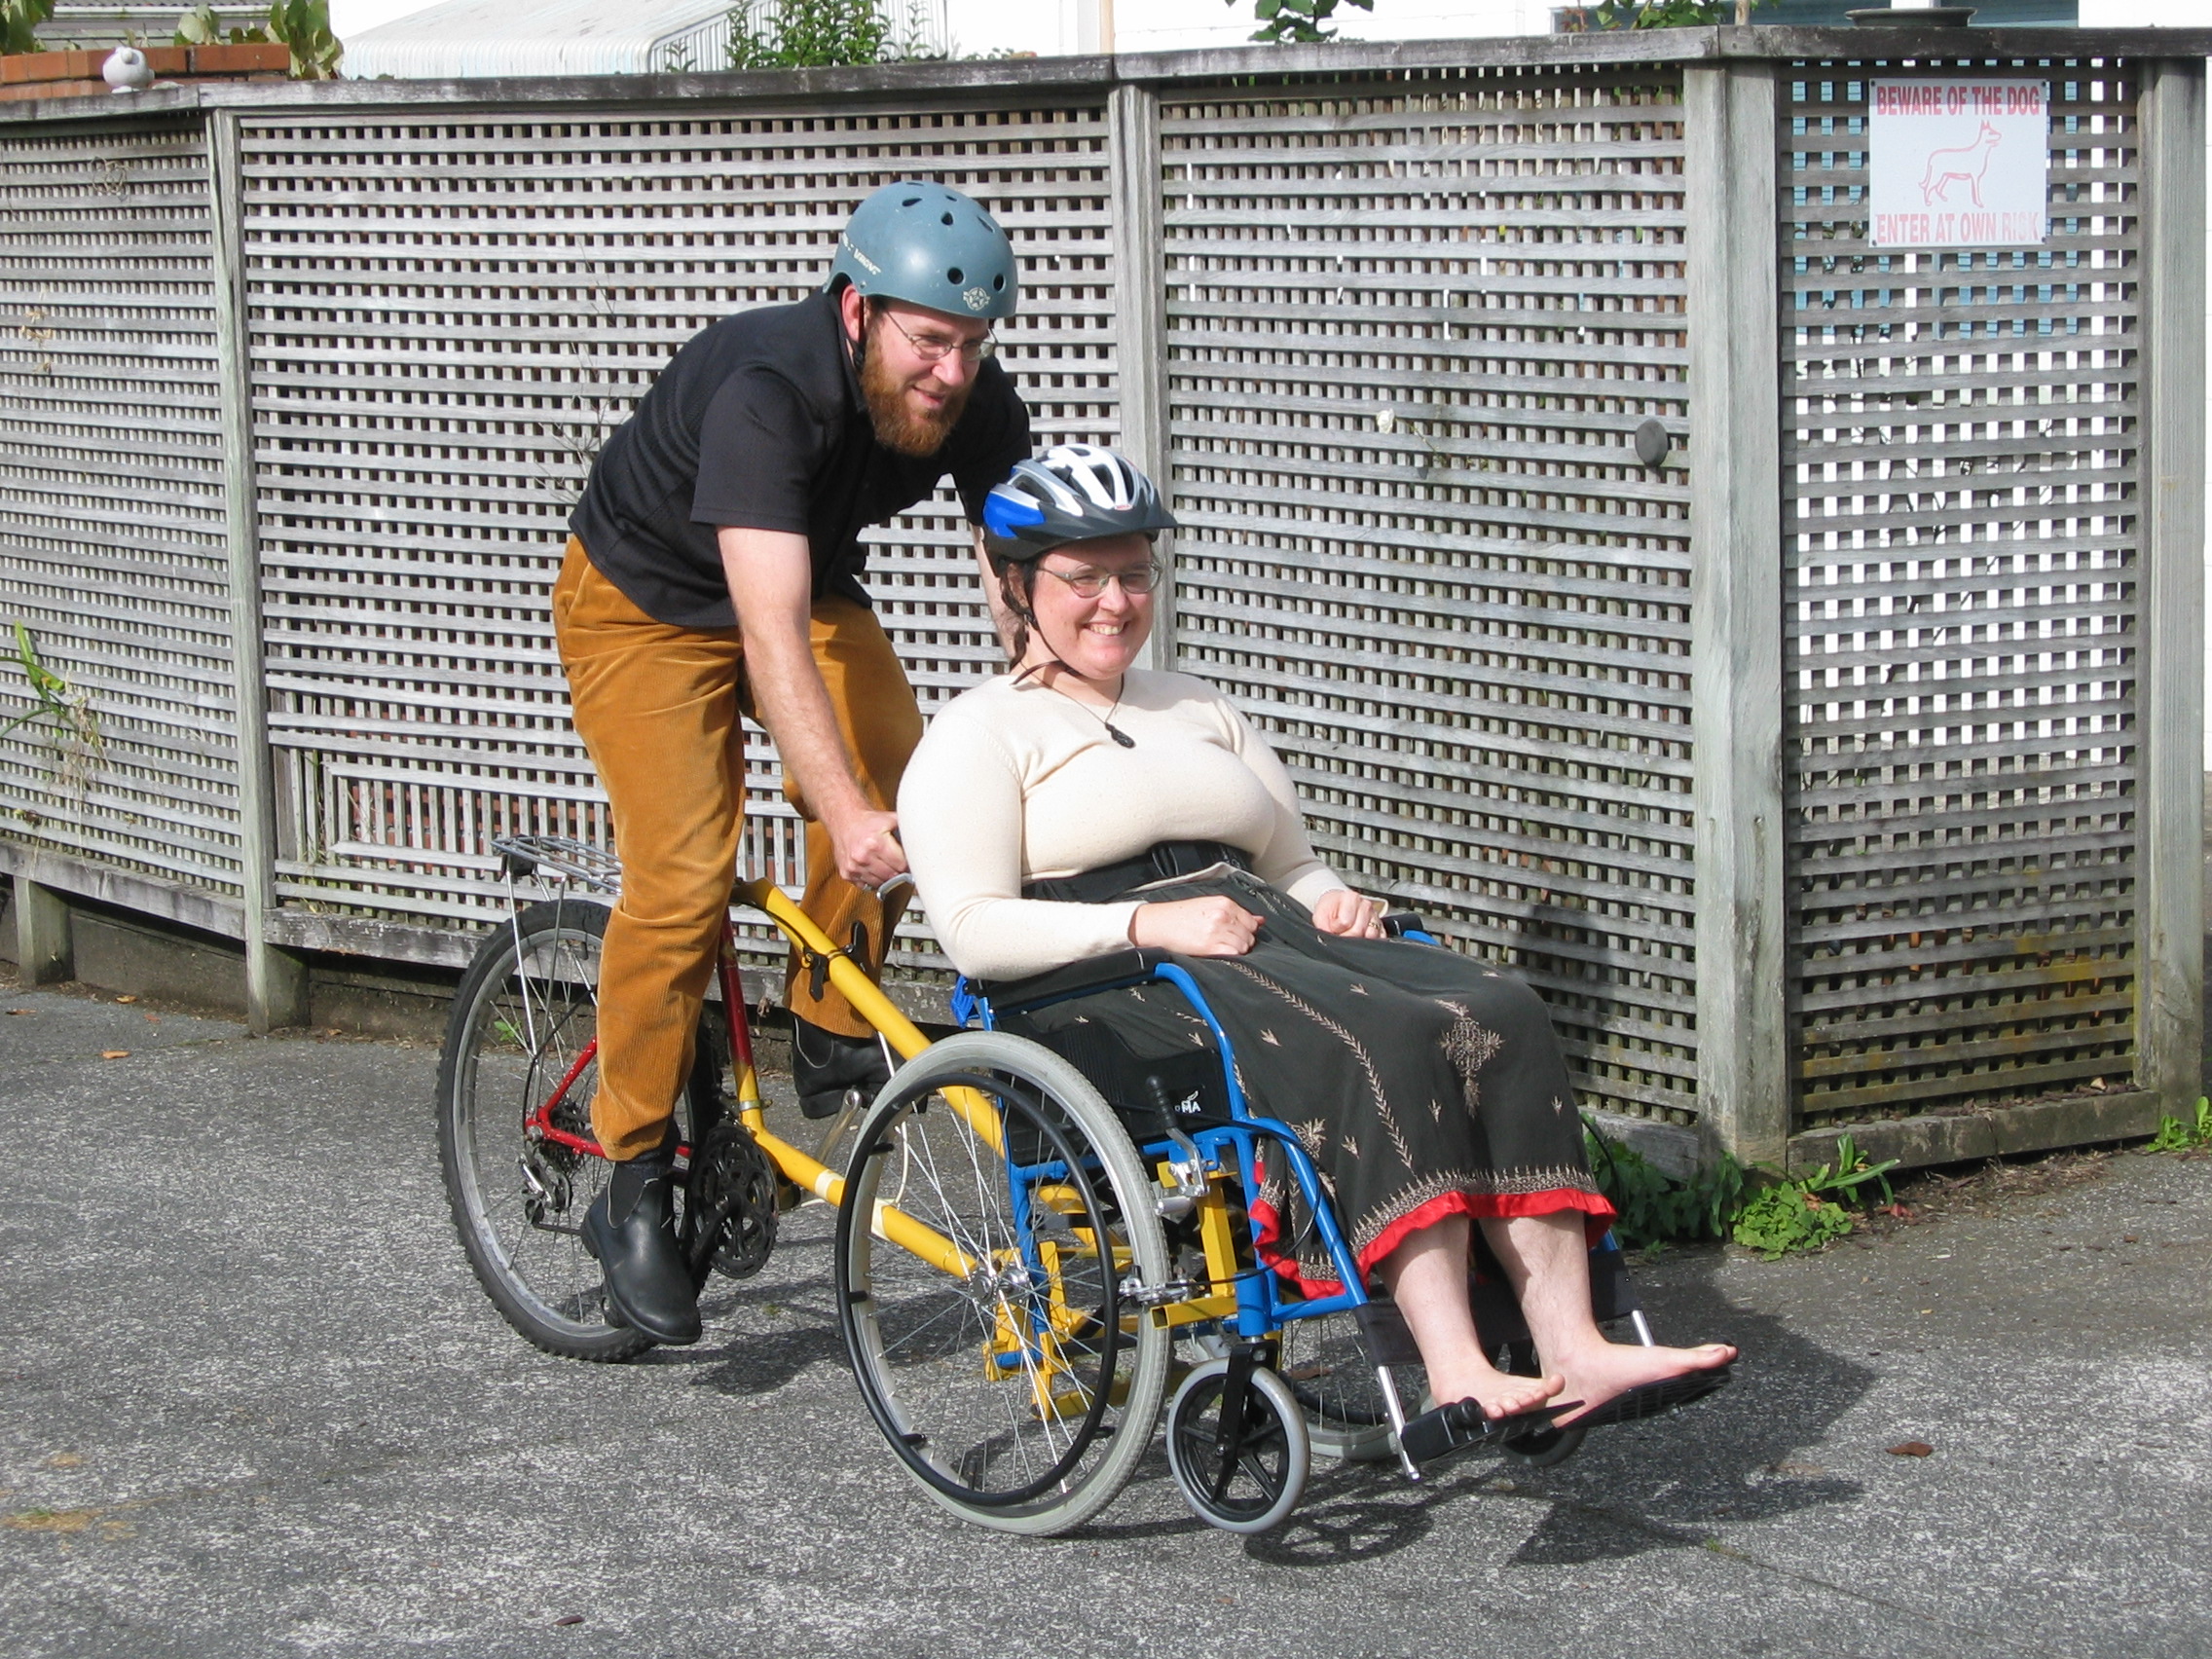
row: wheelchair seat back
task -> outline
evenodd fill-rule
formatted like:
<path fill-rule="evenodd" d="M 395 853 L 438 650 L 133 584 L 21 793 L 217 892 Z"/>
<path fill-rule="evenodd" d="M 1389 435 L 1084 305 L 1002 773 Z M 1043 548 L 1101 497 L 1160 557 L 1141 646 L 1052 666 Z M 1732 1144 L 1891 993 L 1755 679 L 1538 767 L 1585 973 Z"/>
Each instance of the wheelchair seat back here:
<path fill-rule="evenodd" d="M 1142 1056 L 1100 1019 L 1039 1021 L 1025 1011 L 1000 1015 L 998 1028 L 1031 1039 L 1066 1059 L 1093 1085 L 1139 1145 L 1165 1139 L 1170 1129 L 1187 1135 L 1200 1128 L 1221 1126 L 1234 1121 L 1219 1052 L 1213 1045 L 1157 1057 Z"/>

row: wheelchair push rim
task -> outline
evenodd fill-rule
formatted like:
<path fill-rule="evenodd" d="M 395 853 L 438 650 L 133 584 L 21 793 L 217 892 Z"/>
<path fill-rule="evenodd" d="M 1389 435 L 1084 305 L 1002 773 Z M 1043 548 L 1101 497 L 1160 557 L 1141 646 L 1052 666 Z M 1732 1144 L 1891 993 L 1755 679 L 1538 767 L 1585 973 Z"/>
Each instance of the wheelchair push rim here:
<path fill-rule="evenodd" d="M 838 1213 L 835 1255 L 838 1316 L 865 1404 L 901 1463 L 938 1502 L 975 1523 L 1005 1531 L 1050 1534 L 1079 1525 L 1113 1499 L 1145 1453 L 1164 1386 L 1170 1340 L 1144 1308 L 1143 1287 L 1162 1281 L 1166 1259 L 1154 1187 L 1118 1122 L 1077 1072 L 1041 1047 L 1003 1033 L 966 1033 L 932 1047 L 893 1077 L 860 1126 Z M 869 1222 L 887 1205 L 949 1240 L 968 1266 L 961 1276 L 885 1241 Z M 961 1110 L 947 1102 L 945 1089 L 972 1090 Z M 989 1119 L 977 1122 L 976 1100 L 988 1101 Z"/>

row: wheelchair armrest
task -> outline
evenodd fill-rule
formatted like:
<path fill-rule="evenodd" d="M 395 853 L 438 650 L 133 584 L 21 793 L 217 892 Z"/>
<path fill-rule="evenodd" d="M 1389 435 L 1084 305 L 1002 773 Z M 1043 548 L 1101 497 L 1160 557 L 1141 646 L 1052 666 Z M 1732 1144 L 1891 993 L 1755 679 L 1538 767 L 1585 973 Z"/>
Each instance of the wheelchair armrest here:
<path fill-rule="evenodd" d="M 976 996 L 987 999 L 996 1011 L 1008 1012 L 1151 977 L 1156 965 L 1168 959 L 1167 950 L 1134 947 L 1080 961 L 1041 974 L 1004 981 L 973 981 L 969 987 Z"/>
<path fill-rule="evenodd" d="M 1402 938 L 1409 934 L 1426 935 L 1430 932 L 1424 919 L 1414 911 L 1391 911 L 1382 916 L 1380 923 L 1385 936 L 1391 938 Z"/>

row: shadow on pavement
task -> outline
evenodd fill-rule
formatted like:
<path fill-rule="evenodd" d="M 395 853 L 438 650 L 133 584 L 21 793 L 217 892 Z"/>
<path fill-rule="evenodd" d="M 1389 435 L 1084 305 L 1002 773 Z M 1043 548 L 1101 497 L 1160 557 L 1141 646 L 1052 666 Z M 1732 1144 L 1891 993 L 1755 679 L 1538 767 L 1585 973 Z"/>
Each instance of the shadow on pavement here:
<path fill-rule="evenodd" d="M 1817 1441 L 1871 1388 L 1876 1374 L 1788 1329 L 1779 1318 L 1734 1306 L 1712 1281 L 1722 1256 L 1712 1250 L 1667 1263 L 1660 1328 L 1686 1341 L 1728 1340 L 1744 1350 L 1735 1384 L 1717 1396 L 1649 1424 L 1595 1430 L 1575 1458 L 1550 1469 L 1530 1469 L 1493 1457 L 1448 1466 L 1423 1488 L 1405 1487 L 1392 1464 L 1317 1468 L 1305 1504 L 1280 1530 L 1248 1543 L 1249 1557 L 1282 1567 L 1337 1567 L 1386 1556 L 1426 1536 L 1443 1505 L 1492 1494 L 1550 1500 L 1550 1506 L 1511 1558 L 1514 1565 L 1558 1566 L 1632 1557 L 1655 1550 L 1703 1548 L 1724 1523 L 1762 1520 L 1862 1499 L 1862 1485 L 1791 1457 L 1797 1448 Z M 1511 1488 L 1487 1485 L 1501 1475 Z"/>
<path fill-rule="evenodd" d="M 1331 1568 L 1388 1557 L 1428 1537 L 1445 1506 L 1489 1496 L 1550 1503 L 1510 1560 L 1525 1567 L 1571 1565 L 1706 1545 L 1723 1524 L 1764 1520 L 1862 1499 L 1862 1485 L 1791 1457 L 1796 1449 L 1819 1441 L 1871 1387 L 1876 1374 L 1788 1328 L 1780 1318 L 1733 1305 L 1714 1281 L 1724 1256 L 1717 1249 L 1676 1254 L 1642 1274 L 1661 1334 L 1735 1343 L 1743 1351 L 1735 1383 L 1717 1396 L 1655 1422 L 1596 1430 L 1573 1459 L 1549 1469 L 1530 1469 L 1492 1456 L 1444 1466 L 1419 1488 L 1405 1483 L 1393 1463 L 1316 1464 L 1305 1502 L 1281 1529 L 1245 1544 L 1250 1559 L 1283 1567 Z M 792 1237 L 778 1245 L 778 1262 L 798 1268 L 769 1282 L 714 1280 L 703 1309 L 721 1340 L 687 1350 L 657 1349 L 641 1363 L 689 1371 L 695 1383 L 734 1397 L 770 1393 L 815 1366 L 845 1364 L 844 1345 L 830 1310 L 830 1239 Z M 1202 1532 L 1205 1524 L 1188 1514 L 1118 1524 L 1113 1510 L 1073 1536 L 1123 1542 Z M 1172 1479 L 1157 1443 L 1131 1481 L 1131 1495 Z"/>

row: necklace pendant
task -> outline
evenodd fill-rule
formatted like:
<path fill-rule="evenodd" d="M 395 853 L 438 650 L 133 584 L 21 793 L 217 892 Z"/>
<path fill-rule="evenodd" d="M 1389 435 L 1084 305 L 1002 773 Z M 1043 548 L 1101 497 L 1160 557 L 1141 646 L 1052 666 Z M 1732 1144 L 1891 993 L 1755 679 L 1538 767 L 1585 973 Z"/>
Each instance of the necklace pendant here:
<path fill-rule="evenodd" d="M 1105 728 L 1116 744 L 1124 749 L 1133 749 L 1135 745 L 1133 737 L 1107 721 Z"/>

